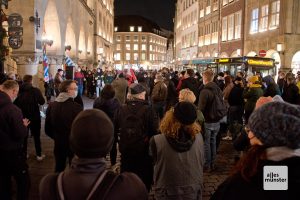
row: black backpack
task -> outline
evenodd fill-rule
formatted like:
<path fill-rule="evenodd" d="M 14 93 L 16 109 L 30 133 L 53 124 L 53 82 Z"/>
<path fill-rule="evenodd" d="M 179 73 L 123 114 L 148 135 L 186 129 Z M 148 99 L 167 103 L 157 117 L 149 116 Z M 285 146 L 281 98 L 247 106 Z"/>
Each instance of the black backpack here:
<path fill-rule="evenodd" d="M 119 146 L 121 154 L 122 154 L 129 157 L 134 157 L 143 156 L 148 150 L 147 140 L 146 127 L 146 122 L 144 121 L 144 117 L 149 107 L 150 106 L 144 105 L 140 108 L 136 110 L 136 108 L 130 106 L 124 105 L 122 109 L 125 116 L 124 117 L 120 125 L 121 130 L 120 131 L 120 137 Z"/>
<path fill-rule="evenodd" d="M 215 90 L 211 88 L 205 88 L 212 92 L 214 97 L 211 104 L 211 110 L 210 115 L 211 113 L 210 119 L 211 119 L 217 122 L 218 121 L 220 121 L 223 117 L 227 115 L 227 109 L 221 92 L 220 89 Z"/>

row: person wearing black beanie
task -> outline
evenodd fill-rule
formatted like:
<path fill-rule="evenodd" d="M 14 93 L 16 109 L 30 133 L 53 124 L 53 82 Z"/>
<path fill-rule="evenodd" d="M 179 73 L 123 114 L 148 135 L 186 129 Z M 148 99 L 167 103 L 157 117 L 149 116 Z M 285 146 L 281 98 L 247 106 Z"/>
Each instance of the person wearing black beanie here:
<path fill-rule="evenodd" d="M 202 138 L 200 125 L 197 122 L 197 113 L 196 108 L 191 102 L 178 102 L 174 108 L 167 111 L 161 122 L 160 128 L 161 134 L 153 136 L 150 141 L 150 153 L 154 162 L 154 174 L 153 178 L 154 182 L 154 195 L 157 200 L 164 199 L 201 199 L 202 197 L 203 176 L 204 154 L 204 143 Z M 172 194 L 171 194 L 166 191 L 172 191 Z M 193 190 L 188 189 L 193 187 Z"/>
<path fill-rule="evenodd" d="M 58 194 L 66 199 L 78 200 L 91 199 L 107 199 L 144 200 L 148 199 L 148 194 L 145 186 L 143 183 L 135 174 L 126 172 L 118 175 L 106 170 L 106 164 L 105 157 L 112 147 L 114 130 L 112 122 L 104 112 L 96 109 L 84 110 L 77 116 L 72 125 L 70 140 L 70 145 L 76 156 L 73 159 L 70 169 L 64 171 L 59 174 L 50 174 L 44 177 L 41 181 L 39 190 L 41 200 L 56 200 Z M 100 185 L 96 185 L 98 181 Z"/>

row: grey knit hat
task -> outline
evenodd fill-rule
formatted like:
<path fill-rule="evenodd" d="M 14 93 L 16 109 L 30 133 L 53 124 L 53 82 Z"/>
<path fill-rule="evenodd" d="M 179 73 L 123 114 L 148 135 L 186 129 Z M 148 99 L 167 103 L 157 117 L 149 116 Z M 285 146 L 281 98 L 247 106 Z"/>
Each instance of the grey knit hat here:
<path fill-rule="evenodd" d="M 72 124 L 71 130 L 70 141 L 71 148 L 78 157 L 83 158 L 96 158 L 105 157 L 107 153 L 111 150 L 114 139 L 114 132 L 113 125 L 111 121 L 107 115 L 102 111 L 95 109 L 89 109 L 91 110 L 86 110 L 79 113 L 75 119 Z"/>
<path fill-rule="evenodd" d="M 282 146 L 286 146 L 292 149 L 300 148 L 300 106 L 293 105 L 288 103 L 280 102 L 271 102 L 267 103 L 254 111 L 251 115 L 248 122 L 248 127 L 261 142 L 265 145 L 269 147 Z"/>

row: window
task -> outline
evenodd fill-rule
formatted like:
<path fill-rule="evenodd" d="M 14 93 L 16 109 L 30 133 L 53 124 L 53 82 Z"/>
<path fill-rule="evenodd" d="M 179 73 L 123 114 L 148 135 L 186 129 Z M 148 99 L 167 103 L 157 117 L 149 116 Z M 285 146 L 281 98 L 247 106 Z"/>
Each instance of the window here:
<path fill-rule="evenodd" d="M 138 44 L 134 44 L 134 50 L 137 51 L 138 49 Z"/>
<path fill-rule="evenodd" d="M 198 43 L 199 47 L 200 47 L 204 45 L 204 34 L 203 27 L 200 27 L 199 30 L 199 45 Z"/>
<path fill-rule="evenodd" d="M 265 5 L 261 7 L 261 12 L 260 27 L 260 32 L 265 31 L 267 30 L 268 26 L 268 5 Z"/>
<path fill-rule="evenodd" d="M 116 50 L 121 50 L 121 44 L 116 44 Z"/>
<path fill-rule="evenodd" d="M 152 45 L 149 45 L 149 50 L 152 51 Z"/>
<path fill-rule="evenodd" d="M 219 10 L 218 9 L 218 0 L 213 0 L 213 11 Z"/>
<path fill-rule="evenodd" d="M 132 32 L 134 31 L 134 26 L 130 26 L 129 28 L 131 33 Z"/>
<path fill-rule="evenodd" d="M 146 42 L 146 36 L 142 35 L 144 36 L 141 36 L 141 40 L 142 42 Z"/>
<path fill-rule="evenodd" d="M 128 62 L 131 58 L 130 53 L 126 53 L 126 59 Z"/>
<path fill-rule="evenodd" d="M 200 10 L 199 8 L 200 12 L 199 16 L 200 18 L 204 17 L 204 2 L 202 1 L 200 1 L 200 6 L 199 4 L 200 8 Z"/>
<path fill-rule="evenodd" d="M 153 54 L 150 54 L 149 57 L 150 57 L 150 61 L 154 60 L 153 59 Z"/>
<path fill-rule="evenodd" d="M 139 58 L 138 53 L 134 53 L 134 59 L 136 62 Z"/>
<path fill-rule="evenodd" d="M 141 46 L 141 50 L 144 51 L 146 51 L 146 44 L 142 44 Z"/>
<path fill-rule="evenodd" d="M 139 26 L 138 28 L 138 32 L 142 32 L 142 26 Z"/>
<path fill-rule="evenodd" d="M 138 42 L 138 36 L 136 34 L 134 37 L 134 42 Z"/>
<path fill-rule="evenodd" d="M 233 0 L 229 0 L 229 3 L 235 1 Z"/>
<path fill-rule="evenodd" d="M 119 35 L 116 36 L 116 41 L 119 42 L 121 41 L 121 36 Z"/>
<path fill-rule="evenodd" d="M 205 27 L 205 45 L 210 45 L 211 43 L 211 33 L 210 35 L 211 31 L 211 24 L 207 24 Z"/>
<path fill-rule="evenodd" d="M 130 36 L 126 36 L 126 41 L 130 41 Z"/>
<path fill-rule="evenodd" d="M 224 6 L 228 4 L 228 0 L 223 0 L 222 6 L 223 5 Z"/>
<path fill-rule="evenodd" d="M 146 53 L 142 53 L 141 55 L 141 59 L 142 61 L 146 60 Z"/>
<path fill-rule="evenodd" d="M 258 31 L 258 20 L 259 10 L 260 9 L 256 8 L 252 10 L 251 23 L 250 33 L 257 33 Z"/>
<path fill-rule="evenodd" d="M 241 21 L 242 15 L 242 11 L 238 12 L 236 12 L 235 15 L 235 39 L 240 39 L 241 37 L 241 23 L 242 19 Z"/>
<path fill-rule="evenodd" d="M 207 0 L 206 11 L 206 15 L 210 14 L 211 12 L 211 2 L 210 1 L 212 0 Z"/>
<path fill-rule="evenodd" d="M 216 21 L 212 23 L 212 39 L 211 43 L 213 44 L 217 44 L 218 42 L 218 21 Z"/>
<path fill-rule="evenodd" d="M 115 53 L 114 56 L 114 60 L 117 61 L 121 60 L 121 54 L 119 53 Z"/>
<path fill-rule="evenodd" d="M 114 27 L 114 31 L 117 32 L 118 31 L 118 27 Z"/>
<path fill-rule="evenodd" d="M 228 34 L 227 38 L 228 40 L 232 40 L 234 35 L 234 14 L 230 15 L 228 17 Z"/>
<path fill-rule="evenodd" d="M 227 41 L 227 17 L 223 17 L 222 22 L 222 41 Z"/>
<path fill-rule="evenodd" d="M 125 47 L 126 50 L 131 50 L 130 45 L 131 44 L 126 44 Z"/>
<path fill-rule="evenodd" d="M 280 2 L 279 0 L 277 1 L 272 2 L 271 20 L 270 27 L 271 29 L 275 28 L 279 26 L 279 18 L 280 6 Z"/>

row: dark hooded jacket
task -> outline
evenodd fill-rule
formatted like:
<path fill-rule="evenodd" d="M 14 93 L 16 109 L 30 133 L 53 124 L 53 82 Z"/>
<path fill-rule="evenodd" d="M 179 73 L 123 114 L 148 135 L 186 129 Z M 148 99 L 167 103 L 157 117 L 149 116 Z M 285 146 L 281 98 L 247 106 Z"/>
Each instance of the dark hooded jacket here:
<path fill-rule="evenodd" d="M 21 149 L 25 138 L 27 135 L 27 129 L 23 124 L 23 119 L 22 112 L 18 107 L 13 104 L 9 96 L 5 93 L 1 91 L 0 92 L 0 151 L 3 152 L 12 151 L 16 151 Z"/>
<path fill-rule="evenodd" d="M 19 93 L 17 98 L 14 103 L 16 105 L 22 110 L 23 116 L 31 121 L 40 121 L 40 114 L 39 105 L 43 105 L 45 102 L 45 100 L 41 92 L 38 88 L 33 87 L 32 84 L 26 83 L 25 83 L 21 85 Z"/>
<path fill-rule="evenodd" d="M 108 116 L 112 121 L 113 123 L 114 118 L 114 114 L 116 110 L 120 107 L 120 103 L 119 103 L 118 99 L 114 98 L 110 99 L 106 99 L 99 97 L 95 100 L 93 107 L 94 108 L 101 110 L 107 114 Z"/>
<path fill-rule="evenodd" d="M 104 158 L 88 159 L 79 158 L 75 157 L 72 161 L 70 169 L 64 172 L 63 180 L 63 192 L 66 199 L 79 200 L 86 199 L 94 184 L 97 178 L 103 173 L 106 168 L 105 162 Z M 135 174 L 126 172 L 119 175 L 108 192 L 106 189 L 107 194 L 105 199 L 109 199 L 136 200 L 144 200 L 148 199 L 147 191 L 144 184 L 142 182 Z M 40 195 L 40 200 L 54 200 L 59 199 L 57 196 L 57 180 L 58 174 L 51 174 L 46 176 L 41 180 L 39 189 Z M 102 182 L 107 182 L 108 178 L 104 178 Z M 99 187 L 106 188 L 100 184 L 100 185 Z"/>
<path fill-rule="evenodd" d="M 197 134 L 193 140 L 190 135 L 181 130 L 177 138 L 171 138 L 164 134 L 157 135 L 151 138 L 150 143 L 150 154 L 153 158 L 154 162 L 154 174 L 153 178 L 154 182 L 154 193 L 156 199 L 201 199 L 202 195 L 204 152 L 204 143 L 201 134 Z"/>

